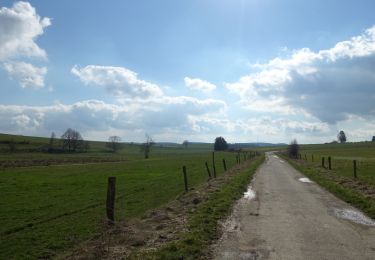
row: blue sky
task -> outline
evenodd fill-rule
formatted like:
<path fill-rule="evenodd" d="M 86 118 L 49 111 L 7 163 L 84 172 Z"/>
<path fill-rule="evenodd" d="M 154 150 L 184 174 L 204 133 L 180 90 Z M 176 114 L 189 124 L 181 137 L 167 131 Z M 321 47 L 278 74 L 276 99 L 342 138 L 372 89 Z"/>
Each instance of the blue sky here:
<path fill-rule="evenodd" d="M 231 142 L 264 141 L 275 142 L 289 142 L 293 137 L 304 143 L 317 143 L 332 141 L 341 129 L 346 132 L 349 141 L 370 140 L 375 133 L 375 21 L 373 1 L 278 1 L 274 0 L 126 1 L 70 1 L 0 1 L 0 132 L 30 135 L 48 136 L 53 131 L 60 135 L 69 127 L 77 129 L 86 139 L 105 140 L 111 135 L 118 135 L 125 141 L 143 141 L 146 132 L 157 141 L 213 141 L 215 137 L 221 135 Z"/>

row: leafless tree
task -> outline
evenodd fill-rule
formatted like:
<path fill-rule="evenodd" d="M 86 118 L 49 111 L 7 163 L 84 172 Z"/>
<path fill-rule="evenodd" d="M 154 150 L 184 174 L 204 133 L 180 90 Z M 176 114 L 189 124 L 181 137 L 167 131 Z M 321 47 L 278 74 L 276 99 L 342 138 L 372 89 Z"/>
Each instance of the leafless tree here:
<path fill-rule="evenodd" d="M 61 137 L 62 141 L 62 149 L 69 152 L 75 151 L 82 150 L 85 148 L 85 144 L 83 139 L 80 133 L 74 129 L 68 128 L 65 132 Z"/>
<path fill-rule="evenodd" d="M 118 136 L 110 136 L 107 143 L 106 142 L 106 146 L 110 149 L 111 149 L 112 152 L 117 152 L 121 147 L 121 138 Z"/>
<path fill-rule="evenodd" d="M 16 151 L 16 143 L 12 138 L 8 143 L 9 151 L 12 153 Z"/>
<path fill-rule="evenodd" d="M 294 141 L 293 139 L 288 147 L 288 154 L 290 157 L 297 158 L 299 153 L 299 147 L 298 143 L 296 139 L 294 139 Z"/>
<path fill-rule="evenodd" d="M 150 155 L 151 148 L 155 143 L 151 137 L 147 134 L 146 135 L 146 140 L 141 146 L 141 150 L 144 154 L 145 159 L 148 159 L 149 157 L 149 153 Z"/>
<path fill-rule="evenodd" d="M 52 132 L 51 135 L 49 142 L 49 147 L 52 148 L 53 148 L 54 143 L 56 139 L 56 136 L 54 132 Z"/>

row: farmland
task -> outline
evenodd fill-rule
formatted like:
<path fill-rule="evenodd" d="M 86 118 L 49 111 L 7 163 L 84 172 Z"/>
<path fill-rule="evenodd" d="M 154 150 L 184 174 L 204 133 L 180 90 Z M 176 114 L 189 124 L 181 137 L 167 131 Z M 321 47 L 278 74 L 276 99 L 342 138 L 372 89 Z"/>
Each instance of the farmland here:
<path fill-rule="evenodd" d="M 301 151 L 304 158 L 305 153 L 308 161 L 312 161 L 312 156 L 314 156 L 314 162 L 316 165 L 321 164 L 321 158 L 325 157 L 326 163 L 329 156 L 332 158 L 332 169 L 339 175 L 350 178 L 353 177 L 353 160 L 357 160 L 358 166 L 358 179 L 369 184 L 375 185 L 375 142 L 364 142 L 360 143 L 335 144 L 313 145 L 303 145 Z"/>
<path fill-rule="evenodd" d="M 127 144 L 118 154 L 112 154 L 105 150 L 103 143 L 92 143 L 90 152 L 73 154 L 49 154 L 37 152 L 29 153 L 22 150 L 14 153 L 3 153 L 0 157 L 3 167 L 0 171 L 0 188 L 2 195 L 0 201 L 1 236 L 0 249 L 2 259 L 31 257 L 36 258 L 41 257 L 48 258 L 94 236 L 102 229 L 105 216 L 105 206 L 107 177 L 113 176 L 117 177 L 116 192 L 116 207 L 115 220 L 121 220 L 141 217 L 148 211 L 158 207 L 176 198 L 184 192 L 184 187 L 181 169 L 184 164 L 187 168 L 189 187 L 197 187 L 206 181 L 208 177 L 205 166 L 205 162 L 211 162 L 212 158 L 211 147 L 207 145 L 190 145 L 187 149 L 181 146 L 171 147 L 165 147 L 157 146 L 153 148 L 150 158 L 145 160 L 139 150 L 139 146 L 134 144 Z M 224 171 L 222 161 L 225 157 L 228 169 L 236 164 L 235 154 L 227 152 L 215 153 L 217 175 L 222 175 Z M 48 141 L 48 139 L 32 139 L 26 146 L 39 146 Z M 12 166 L 4 165 L 5 161 L 12 161 Z"/>

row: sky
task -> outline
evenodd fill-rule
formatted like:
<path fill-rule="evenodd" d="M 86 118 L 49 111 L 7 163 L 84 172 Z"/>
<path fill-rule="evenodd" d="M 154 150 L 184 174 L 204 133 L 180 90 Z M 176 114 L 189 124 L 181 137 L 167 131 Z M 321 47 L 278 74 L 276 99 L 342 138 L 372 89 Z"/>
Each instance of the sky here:
<path fill-rule="evenodd" d="M 301 143 L 323 143 L 335 140 L 339 131 L 344 130 L 349 142 L 370 140 L 375 133 L 375 1 L 370 0 L 319 0 L 311 1 L 289 0 L 202 0 L 179 1 L 171 0 L 148 1 L 144 0 L 72 1 L 0 1 L 0 132 L 36 136 L 50 136 L 53 131 L 59 136 L 68 128 L 76 129 L 87 140 L 107 140 L 109 136 L 117 135 L 127 142 L 142 142 L 147 134 L 158 142 L 167 141 L 181 143 L 185 140 L 211 142 L 218 136 L 222 136 L 229 142 L 289 142 L 295 138 Z"/>

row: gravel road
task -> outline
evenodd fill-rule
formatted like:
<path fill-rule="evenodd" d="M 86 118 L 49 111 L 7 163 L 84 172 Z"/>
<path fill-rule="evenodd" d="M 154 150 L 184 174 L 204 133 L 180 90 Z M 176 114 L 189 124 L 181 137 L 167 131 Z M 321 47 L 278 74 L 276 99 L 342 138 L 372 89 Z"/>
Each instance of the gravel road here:
<path fill-rule="evenodd" d="M 287 163 L 272 153 L 267 153 L 266 162 L 259 168 L 251 185 L 243 198 L 237 202 L 230 217 L 223 223 L 224 233 L 222 237 L 214 247 L 215 259 L 365 259 L 375 259 L 375 222 L 365 216 L 359 211 L 334 196 L 313 182 L 306 178 Z"/>

